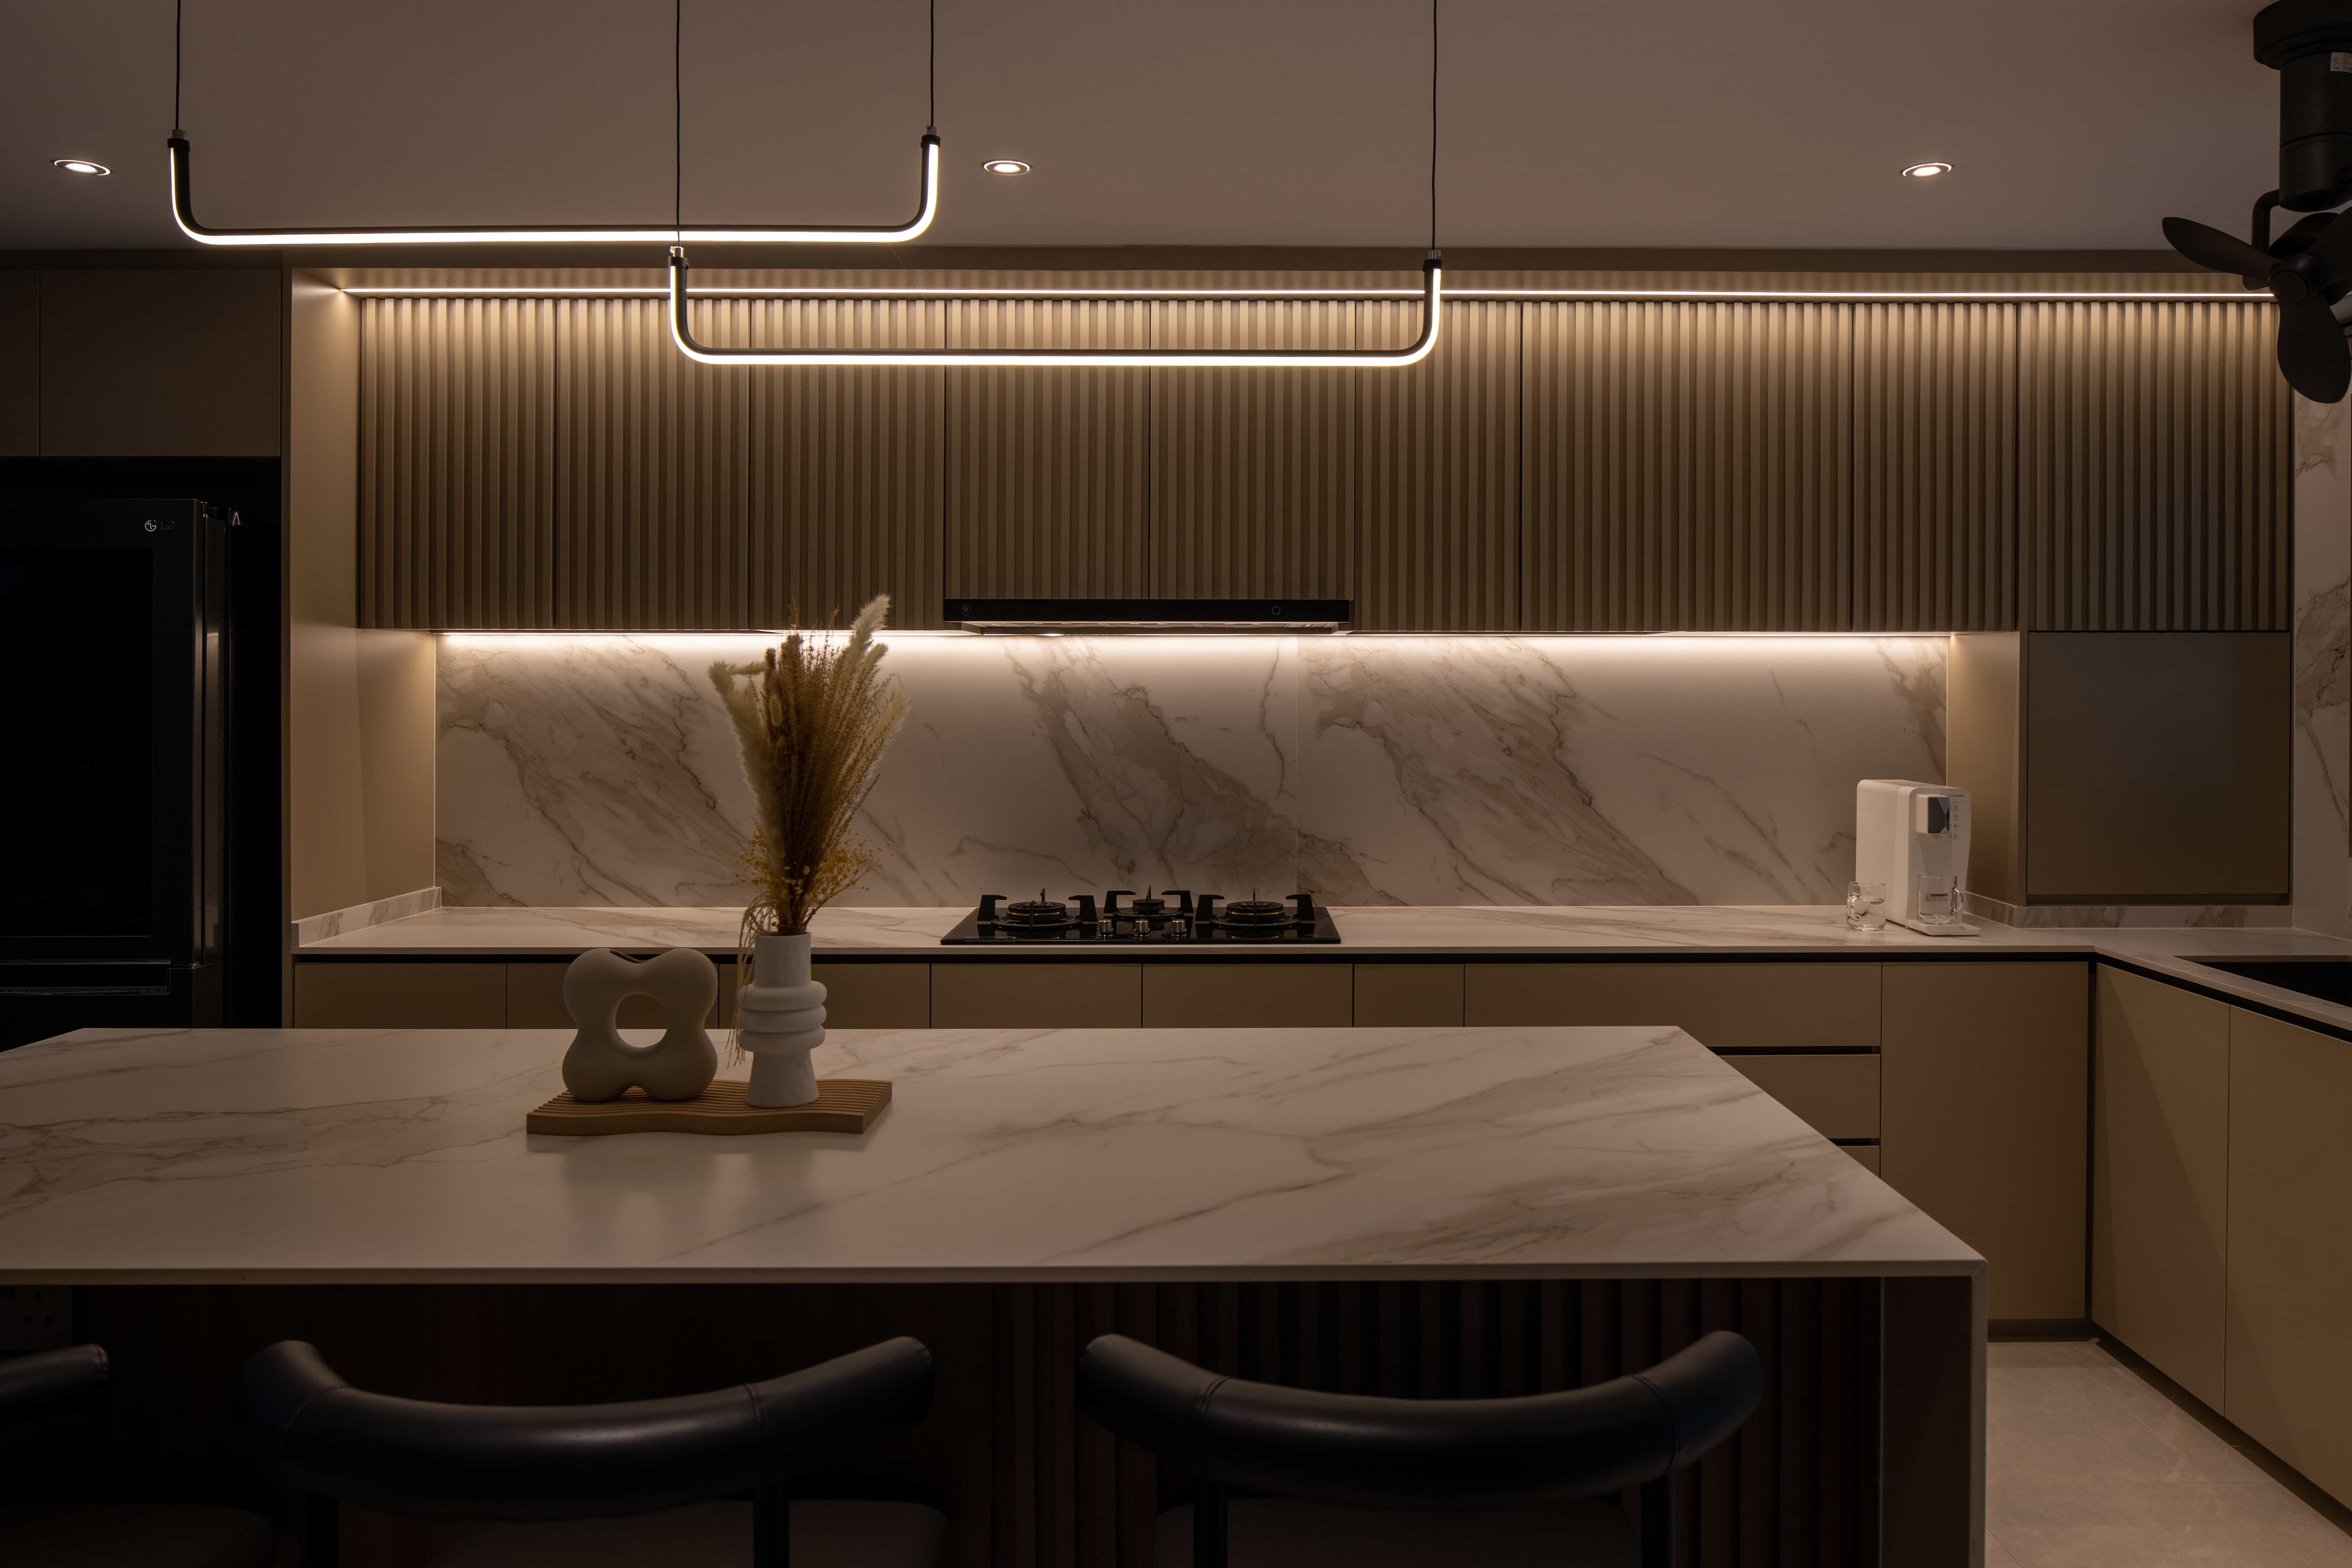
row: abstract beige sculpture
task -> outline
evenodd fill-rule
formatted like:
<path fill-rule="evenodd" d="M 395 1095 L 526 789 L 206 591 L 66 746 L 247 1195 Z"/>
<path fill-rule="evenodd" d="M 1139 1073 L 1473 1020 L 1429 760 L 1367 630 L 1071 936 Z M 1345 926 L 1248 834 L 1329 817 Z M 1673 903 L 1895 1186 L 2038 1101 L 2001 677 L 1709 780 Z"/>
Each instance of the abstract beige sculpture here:
<path fill-rule="evenodd" d="M 708 1089 L 717 1073 L 717 1052 L 703 1026 L 717 994 L 717 969 L 709 957 L 680 947 L 638 962 L 604 949 L 583 953 L 568 967 L 563 984 L 564 1003 L 578 1030 L 562 1060 L 562 1074 L 565 1087 L 578 1102 L 615 1100 L 634 1086 L 656 1101 L 691 1100 Z M 658 1042 L 647 1047 L 630 1046 L 620 1035 L 615 1021 L 623 1000 L 639 994 L 652 998 L 662 1011 L 665 1031 Z"/>

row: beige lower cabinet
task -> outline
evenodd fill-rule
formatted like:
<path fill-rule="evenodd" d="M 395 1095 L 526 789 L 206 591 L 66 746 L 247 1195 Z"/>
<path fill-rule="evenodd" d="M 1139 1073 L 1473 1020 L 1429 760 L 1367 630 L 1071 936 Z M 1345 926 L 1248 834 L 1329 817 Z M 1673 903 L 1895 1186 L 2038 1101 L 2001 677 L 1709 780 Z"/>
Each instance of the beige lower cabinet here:
<path fill-rule="evenodd" d="M 2093 1112 L 2091 1316 L 2094 1321 L 2215 1409 L 2223 1407 L 2231 1009 L 2220 1001 L 2103 964 L 2098 974 Z"/>
<path fill-rule="evenodd" d="M 494 1028 L 505 1026 L 509 965 L 500 962 L 305 962 L 295 965 L 293 1022 L 296 1027 Z"/>
<path fill-rule="evenodd" d="M 2230 1018 L 2227 1301 L 2223 1414 L 2232 1422 L 2339 1500 L 2352 1502 L 2352 1043 L 2232 1007 Z"/>
<path fill-rule="evenodd" d="M 1229 963 L 1183 962 L 1147 965 L 1142 972 L 1142 1023 L 1145 1027 L 1348 1027 L 1352 1020 L 1352 968 L 1346 964 L 1274 960 Z"/>
<path fill-rule="evenodd" d="M 1465 966 L 1457 963 L 1360 963 L 1354 965 L 1353 1023 L 1360 1026 L 1461 1026 L 1465 1017 Z"/>
<path fill-rule="evenodd" d="M 1875 1047 L 1880 1038 L 1880 966 L 1874 963 L 1490 963 L 1467 965 L 1465 982 L 1465 1022 L 1470 1025 L 1675 1025 L 1712 1048 Z"/>
<path fill-rule="evenodd" d="M 873 963 L 818 963 L 812 966 L 813 978 L 826 987 L 826 1025 L 837 1028 L 923 1028 L 931 1023 L 930 964 L 920 963 L 877 962 Z"/>
<path fill-rule="evenodd" d="M 936 1027 L 1132 1027 L 1141 1026 L 1142 965 L 1084 960 L 1048 963 L 1011 963 L 984 959 L 962 963 L 939 963 L 930 966 L 930 1024 Z"/>
<path fill-rule="evenodd" d="M 507 967 L 506 1026 L 517 1028 L 570 1028 L 575 1025 L 563 1000 L 562 986 L 571 961 L 512 962 Z M 649 996 L 635 995 L 624 998 L 616 1017 L 617 1026 L 625 1029 L 659 1029 L 667 1026 L 656 1003 Z M 718 984 L 713 1006 L 705 1020 L 706 1026 L 720 1026 L 732 1023 L 736 969 L 732 961 L 718 963 Z"/>
<path fill-rule="evenodd" d="M 1881 1175 L 1896 1190 L 1988 1258 L 1990 1316 L 1998 1320 L 2080 1320 L 2087 1314 L 2084 1291 L 2089 1067 L 2089 965 L 2077 962 L 1993 962 L 1957 959 L 1884 964 Z"/>
<path fill-rule="evenodd" d="M 1836 1140 L 1877 1139 L 1880 1135 L 1880 1064 L 1876 1055 L 1740 1053 L 1722 1058 L 1826 1138 Z"/>

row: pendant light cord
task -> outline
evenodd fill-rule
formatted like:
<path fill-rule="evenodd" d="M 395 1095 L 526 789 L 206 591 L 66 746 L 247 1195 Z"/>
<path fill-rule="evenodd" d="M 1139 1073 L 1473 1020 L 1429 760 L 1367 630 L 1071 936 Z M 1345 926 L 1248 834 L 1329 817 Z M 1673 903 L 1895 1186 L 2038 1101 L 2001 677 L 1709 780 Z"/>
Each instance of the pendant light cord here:
<path fill-rule="evenodd" d="M 1430 215 L 1430 248 L 1433 253 L 1437 248 L 1438 220 L 1439 45 L 1438 13 L 1439 0 L 1431 0 L 1431 63 L 1429 193 Z"/>
<path fill-rule="evenodd" d="M 173 67 L 174 87 L 173 128 L 173 134 L 174 138 L 181 136 L 182 116 L 184 0 L 174 0 L 174 53 Z"/>
<path fill-rule="evenodd" d="M 674 217 L 675 240 L 682 241 L 682 0 L 674 0 L 673 79 Z"/>
<path fill-rule="evenodd" d="M 928 133 L 936 134 L 937 60 L 937 28 L 936 18 L 937 0 L 929 0 L 928 17 L 929 44 L 929 81 Z"/>

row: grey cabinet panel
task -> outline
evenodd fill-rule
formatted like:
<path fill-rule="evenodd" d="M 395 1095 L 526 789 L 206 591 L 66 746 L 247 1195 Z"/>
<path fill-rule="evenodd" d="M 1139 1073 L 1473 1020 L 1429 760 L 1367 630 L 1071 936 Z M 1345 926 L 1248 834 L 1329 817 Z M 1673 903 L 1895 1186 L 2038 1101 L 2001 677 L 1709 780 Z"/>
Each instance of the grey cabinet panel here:
<path fill-rule="evenodd" d="M 56 271 L 44 274 L 41 299 L 41 455 L 51 457 L 276 457 L 281 448 L 281 286 L 278 271 Z"/>
<path fill-rule="evenodd" d="M 1878 1046 L 1880 1034 L 1880 977 L 1877 964 L 1814 963 L 1475 963 L 1465 973 L 1465 1020 L 1468 1025 L 1675 1025 L 1715 1048 L 1869 1048 Z"/>
<path fill-rule="evenodd" d="M 812 965 L 813 978 L 828 988 L 825 1003 L 827 1026 L 838 1028 L 921 1028 L 931 1024 L 930 966 L 921 963 L 818 963 Z"/>
<path fill-rule="evenodd" d="M 2211 1406 L 2222 1405 L 2231 1009 L 2218 1001 L 2102 964 L 2099 970 L 2094 1091 L 2092 1312 L 2094 1321 Z"/>
<path fill-rule="evenodd" d="M 1402 964 L 1359 963 L 1354 966 L 1354 1023 L 1360 1026 L 1458 1026 L 1464 1022 L 1465 970 L 1463 964 Z"/>
<path fill-rule="evenodd" d="M 2029 901 L 2284 902 L 2290 889 L 2291 637 L 2285 633 L 2031 634 L 2026 640 L 2022 731 L 2025 890 Z"/>
<path fill-rule="evenodd" d="M 1880 1058 L 1874 1055 L 1741 1053 L 1723 1059 L 1828 1139 L 1874 1139 L 1880 1136 Z"/>

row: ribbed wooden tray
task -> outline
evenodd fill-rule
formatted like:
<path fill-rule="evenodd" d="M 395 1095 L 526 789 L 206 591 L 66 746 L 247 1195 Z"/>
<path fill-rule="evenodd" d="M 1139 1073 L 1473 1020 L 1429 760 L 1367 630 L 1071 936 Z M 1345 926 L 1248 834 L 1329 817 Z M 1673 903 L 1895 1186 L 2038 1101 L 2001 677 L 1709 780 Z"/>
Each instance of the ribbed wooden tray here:
<path fill-rule="evenodd" d="M 702 1095 L 689 1101 L 656 1102 L 635 1088 L 613 1101 L 581 1103 L 563 1092 L 530 1113 L 525 1125 L 529 1133 L 572 1136 L 651 1132 L 727 1135 L 802 1131 L 864 1132 L 891 1099 L 891 1084 L 882 1080 L 820 1079 L 818 1100 L 806 1105 L 783 1108 L 753 1107 L 745 1103 L 748 1083 L 733 1080 L 715 1080 Z"/>

